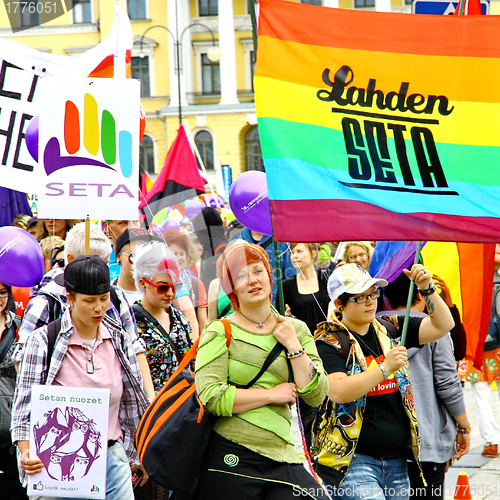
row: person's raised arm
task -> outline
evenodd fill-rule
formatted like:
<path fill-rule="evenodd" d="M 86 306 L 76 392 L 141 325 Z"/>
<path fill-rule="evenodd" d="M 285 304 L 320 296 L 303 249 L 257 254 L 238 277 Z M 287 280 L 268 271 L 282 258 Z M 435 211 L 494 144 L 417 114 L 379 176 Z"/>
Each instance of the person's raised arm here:
<path fill-rule="evenodd" d="M 414 281 L 426 304 L 429 317 L 423 319 L 420 325 L 419 334 L 419 343 L 424 344 L 435 341 L 442 337 L 454 327 L 454 321 L 449 309 L 446 304 L 435 290 L 435 286 L 431 282 L 431 274 L 422 264 L 414 264 L 410 271 L 404 270 L 405 274 Z"/>

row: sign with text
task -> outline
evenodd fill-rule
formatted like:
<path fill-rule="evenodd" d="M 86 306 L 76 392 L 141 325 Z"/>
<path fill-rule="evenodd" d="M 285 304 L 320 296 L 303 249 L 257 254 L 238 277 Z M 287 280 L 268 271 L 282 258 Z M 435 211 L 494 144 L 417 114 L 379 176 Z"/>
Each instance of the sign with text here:
<path fill-rule="evenodd" d="M 337 240 L 405 240 L 479 242 L 500 242 L 500 204 L 498 200 L 500 185 L 500 137 L 497 131 L 500 115 L 500 49 L 496 40 L 500 29 L 500 16 L 427 16 L 327 8 L 274 0 L 260 0 L 259 42 L 254 81 L 259 133 L 266 173 L 275 240 L 290 242 L 311 242 Z"/>
<path fill-rule="evenodd" d="M 454 2 L 439 0 L 414 0 L 412 7 L 413 13 L 417 14 L 438 15 L 454 15 L 459 2 Z M 481 0 L 481 7 L 484 15 L 489 14 L 489 1 L 485 0 Z"/>
<path fill-rule="evenodd" d="M 49 497 L 89 498 L 104 499 L 106 495 L 107 443 L 110 390 L 105 389 L 36 385 L 32 389 L 31 412 L 30 457 L 42 460 L 44 467 L 40 473 L 28 476 L 28 494 Z"/>
<path fill-rule="evenodd" d="M 119 80 L 99 78 L 44 78 L 40 83 L 39 167 L 38 216 L 45 218 L 85 218 L 88 214 L 92 219 L 137 219 L 137 200 L 139 173 L 139 130 L 140 84 L 138 80 Z"/>

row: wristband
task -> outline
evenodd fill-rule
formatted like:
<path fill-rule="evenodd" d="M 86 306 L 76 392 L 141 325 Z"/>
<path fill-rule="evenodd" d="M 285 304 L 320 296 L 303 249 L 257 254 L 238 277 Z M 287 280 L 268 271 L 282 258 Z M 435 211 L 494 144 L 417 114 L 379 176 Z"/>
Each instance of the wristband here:
<path fill-rule="evenodd" d="M 424 290 L 417 288 L 418 292 L 423 296 L 428 296 L 436 292 L 436 287 L 432 280 L 431 281 L 430 279 L 428 288 Z"/>
<path fill-rule="evenodd" d="M 384 377 L 384 380 L 387 380 L 389 377 L 384 365 L 384 362 L 382 362 L 378 364 L 378 366 L 382 372 Z"/>
<path fill-rule="evenodd" d="M 293 359 L 301 356 L 306 352 L 306 348 L 303 346 L 302 348 L 297 351 L 292 353 L 288 353 L 287 356 L 288 359 Z"/>
<path fill-rule="evenodd" d="M 471 425 L 469 424 L 468 426 L 464 427 L 458 426 L 457 424 L 457 432 L 464 434 L 470 434 L 471 432 Z"/>

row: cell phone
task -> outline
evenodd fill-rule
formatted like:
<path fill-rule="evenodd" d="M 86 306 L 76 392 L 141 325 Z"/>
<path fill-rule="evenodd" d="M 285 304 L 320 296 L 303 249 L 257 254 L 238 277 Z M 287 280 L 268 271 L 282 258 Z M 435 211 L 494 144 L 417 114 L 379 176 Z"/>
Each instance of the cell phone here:
<path fill-rule="evenodd" d="M 132 474 L 132 482 L 133 488 L 134 490 L 141 481 L 143 477 L 144 473 L 142 469 L 136 469 Z"/>

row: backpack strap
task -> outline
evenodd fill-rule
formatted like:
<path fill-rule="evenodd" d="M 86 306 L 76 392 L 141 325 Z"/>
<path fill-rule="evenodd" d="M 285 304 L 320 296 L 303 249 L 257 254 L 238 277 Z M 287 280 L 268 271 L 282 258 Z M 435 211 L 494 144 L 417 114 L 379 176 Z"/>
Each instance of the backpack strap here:
<path fill-rule="evenodd" d="M 13 319 L 11 324 L 9 328 L 3 332 L 0 341 L 0 363 L 3 362 L 9 350 L 12 345 L 16 340 L 16 333 L 21 321 L 21 320 L 17 315 Z"/>
<path fill-rule="evenodd" d="M 346 332 L 342 330 L 339 330 L 331 333 L 339 341 L 341 348 L 339 352 L 341 355 L 343 359 L 346 364 L 349 356 L 350 350 L 350 342 L 348 336 Z"/>
<path fill-rule="evenodd" d="M 62 318 L 59 318 L 53 321 L 48 324 L 47 335 L 48 340 L 47 361 L 47 366 L 49 366 L 52 356 L 56 340 L 61 328 Z"/>
<path fill-rule="evenodd" d="M 385 317 L 380 317 L 376 319 L 385 327 L 390 338 L 395 339 L 396 339 L 401 336 L 399 330 L 394 323 Z"/>
<path fill-rule="evenodd" d="M 229 322 L 224 318 L 223 318 L 219 321 L 221 321 L 223 325 L 225 330 L 226 342 L 228 349 L 231 343 L 231 326 Z"/>
<path fill-rule="evenodd" d="M 135 314 L 147 319 L 162 333 L 163 337 L 167 340 L 174 352 L 176 356 L 179 363 L 181 363 L 183 357 L 179 350 L 173 341 L 169 334 L 158 321 L 158 320 L 145 309 L 140 305 L 136 303 L 132 307 Z"/>
<path fill-rule="evenodd" d="M 273 241 L 273 237 L 270 237 L 267 241 L 261 244 L 258 245 L 261 246 L 262 249 L 266 249 Z"/>
<path fill-rule="evenodd" d="M 238 388 L 245 389 L 249 389 L 263 374 L 284 349 L 284 347 L 281 343 L 277 342 L 265 360 L 261 368 L 258 373 L 251 381 L 244 385 L 230 383 Z M 231 326 L 229 322 L 224 318 L 220 320 L 224 326 L 227 344 L 228 348 L 231 342 Z"/>
<path fill-rule="evenodd" d="M 347 335 L 346 331 L 339 329 L 334 329 L 332 322 L 325 321 L 318 324 L 314 336 L 317 342 L 320 341 L 328 344 L 335 348 L 339 353 L 346 364 L 346 366 L 349 357 L 351 346 L 348 335 Z M 328 340 L 325 338 L 321 338 L 323 334 L 327 334 L 335 339 L 338 342 Z"/>
<path fill-rule="evenodd" d="M 110 297 L 111 301 L 114 305 L 118 312 L 119 313 L 120 313 L 121 303 L 115 288 L 112 286 L 110 288 Z"/>
<path fill-rule="evenodd" d="M 236 384 L 232 382 L 230 383 L 240 389 L 248 389 L 253 386 L 269 367 L 272 363 L 280 354 L 284 350 L 284 346 L 278 341 L 265 360 L 261 368 L 255 377 L 251 381 L 244 385 Z"/>
<path fill-rule="evenodd" d="M 61 316 L 61 305 L 59 301 L 55 299 L 52 295 L 45 294 L 42 296 L 44 296 L 48 303 L 49 309 L 49 314 L 48 321 L 49 323 L 54 321 Z"/>

